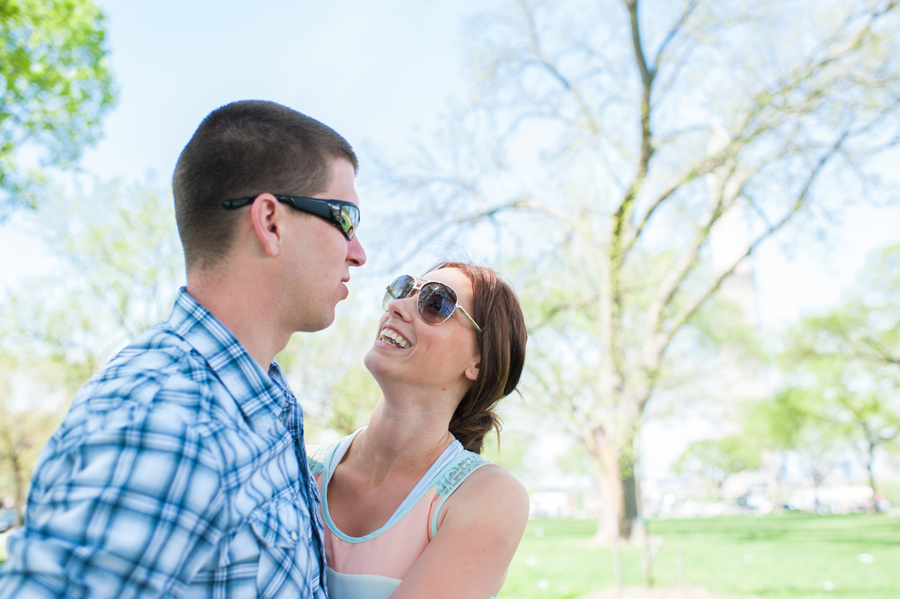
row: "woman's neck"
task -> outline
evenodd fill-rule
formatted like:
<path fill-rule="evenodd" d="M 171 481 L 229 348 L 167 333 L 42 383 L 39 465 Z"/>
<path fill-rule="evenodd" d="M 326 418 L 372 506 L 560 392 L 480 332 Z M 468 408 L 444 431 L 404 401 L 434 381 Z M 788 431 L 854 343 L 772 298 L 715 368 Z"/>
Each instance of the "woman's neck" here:
<path fill-rule="evenodd" d="M 353 443 L 347 457 L 370 472 L 375 479 L 382 479 L 392 473 L 417 473 L 426 471 L 454 439 L 447 428 L 452 412 L 433 404 L 426 408 L 426 402 L 407 402 L 401 405 L 382 397 L 374 409 L 367 428 L 359 434 Z"/>

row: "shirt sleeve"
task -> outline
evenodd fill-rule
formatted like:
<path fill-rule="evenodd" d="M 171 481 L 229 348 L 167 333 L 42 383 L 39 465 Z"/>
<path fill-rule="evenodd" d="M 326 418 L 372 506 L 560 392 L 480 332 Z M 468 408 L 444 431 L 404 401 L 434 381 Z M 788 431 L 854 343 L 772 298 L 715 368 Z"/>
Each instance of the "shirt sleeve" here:
<path fill-rule="evenodd" d="M 8 540 L 8 561 L 0 569 L 0 599 L 88 598 L 92 599 L 180 597 L 186 585 L 208 560 L 224 533 L 220 463 L 207 438 L 177 412 L 150 409 L 141 414 L 110 412 L 121 416 L 120 423 L 108 418 L 100 427 L 80 426 L 80 433 L 55 435 L 44 451 L 35 472 L 25 526 Z"/>

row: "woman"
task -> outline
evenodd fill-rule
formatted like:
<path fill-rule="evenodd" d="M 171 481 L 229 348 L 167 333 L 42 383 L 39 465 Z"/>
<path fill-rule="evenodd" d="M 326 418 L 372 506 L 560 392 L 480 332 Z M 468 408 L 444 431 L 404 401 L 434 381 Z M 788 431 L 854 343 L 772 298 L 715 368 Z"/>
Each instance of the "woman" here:
<path fill-rule="evenodd" d="M 311 462 L 322 496 L 329 589 L 331 599 L 467 598 L 485 599 L 498 594 L 528 518 L 528 498 L 524 487 L 504 469 L 479 457 L 485 434 L 501 427 L 493 411 L 499 400 L 514 391 L 523 368 L 527 335 L 520 305 L 512 289 L 488 268 L 457 262 L 443 262 L 421 278 L 403 275 L 388 286 L 376 339 L 364 362 L 383 391 L 367 427 L 316 453 Z"/>

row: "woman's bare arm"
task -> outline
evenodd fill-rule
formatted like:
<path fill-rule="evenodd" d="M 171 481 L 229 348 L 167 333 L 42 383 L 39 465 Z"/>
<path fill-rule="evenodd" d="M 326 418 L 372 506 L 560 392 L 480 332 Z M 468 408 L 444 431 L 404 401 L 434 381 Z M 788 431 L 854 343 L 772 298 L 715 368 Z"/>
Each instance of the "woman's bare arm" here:
<path fill-rule="evenodd" d="M 527 492 L 521 483 L 502 467 L 491 464 L 478 469 L 447 499 L 439 516 L 437 533 L 410 572 L 390 598 L 395 599 L 486 599 L 497 595 L 506 576 L 507 570 L 523 534 L 528 515 L 529 502 Z"/>

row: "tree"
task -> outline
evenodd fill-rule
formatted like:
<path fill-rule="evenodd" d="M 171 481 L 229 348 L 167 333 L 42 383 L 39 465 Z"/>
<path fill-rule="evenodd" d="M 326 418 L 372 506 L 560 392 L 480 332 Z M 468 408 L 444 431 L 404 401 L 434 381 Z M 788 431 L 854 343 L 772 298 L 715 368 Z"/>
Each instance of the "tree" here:
<path fill-rule="evenodd" d="M 46 244 L 55 264 L 51 274 L 33 278 L 6 300 L 6 310 L 15 326 L 16 346 L 31 348 L 35 355 L 45 355 L 70 365 L 79 364 L 76 388 L 127 342 L 167 316 L 178 288 L 184 281 L 183 257 L 175 226 L 174 210 L 169 193 L 156 190 L 152 182 L 128 185 L 119 180 L 106 182 L 94 181 L 90 191 L 77 190 L 72 195 L 61 191 L 46 193 L 47 201 L 30 215 L 29 233 Z"/>
<path fill-rule="evenodd" d="M 58 406 L 52 403 L 37 409 L 23 409 L 18 400 L 30 393 L 40 393 L 44 391 L 38 377 L 32 377 L 29 381 L 20 381 L 21 370 L 17 365 L 15 356 L 0 355 L 0 498 L 9 488 L 18 513 L 18 524 L 22 522 L 29 478 L 39 450 L 46 441 L 61 418 Z M 48 370 L 45 365 L 42 375 L 47 378 Z M 21 382 L 26 384 L 16 385 Z"/>
<path fill-rule="evenodd" d="M 850 443 L 838 424 L 823 415 L 818 409 L 819 396 L 804 389 L 790 388 L 777 393 L 770 399 L 752 407 L 750 412 L 755 412 L 756 430 L 763 433 L 759 436 L 763 444 L 786 456 L 792 455 L 798 459 L 800 467 L 813 484 L 815 494 L 814 511 L 819 512 L 819 491 L 824 481 L 838 463 L 844 460 L 850 447 Z"/>
<path fill-rule="evenodd" d="M 811 417 L 829 422 L 848 441 L 866 470 L 873 497 L 878 492 L 874 467 L 878 454 L 900 441 L 900 317 L 896 308 L 900 299 L 900 244 L 883 249 L 871 257 L 852 293 L 839 305 L 826 312 L 806 317 L 787 333 L 787 345 L 781 359 L 788 370 L 786 383 L 793 392 L 812 398 L 806 403 Z"/>
<path fill-rule="evenodd" d="M 100 122 L 114 103 L 113 81 L 107 62 L 108 55 L 105 45 L 104 16 L 94 0 L 0 0 L 0 128 L 0 216 L 7 214 L 11 206 L 32 204 L 26 197 L 29 185 L 38 174 L 25 167 L 30 157 L 37 155 L 40 159 L 34 167 L 53 165 L 66 167 L 76 160 L 83 148 L 96 142 L 101 135 Z"/>
<path fill-rule="evenodd" d="M 759 463 L 759 448 L 754 445 L 754 440 L 742 434 L 734 434 L 722 438 L 697 441 L 691 443 L 673 467 L 675 472 L 696 474 L 712 483 L 717 497 L 721 497 L 723 486 L 728 477 L 741 471 L 758 469 Z"/>
<path fill-rule="evenodd" d="M 385 166 L 383 180 L 390 193 L 422 198 L 416 211 L 403 201 L 403 212 L 391 216 L 390 235 L 405 225 L 410 255 L 434 239 L 472 239 L 505 261 L 520 282 L 532 333 L 529 373 L 591 454 L 621 534 L 627 537 L 640 520 L 635 446 L 648 406 L 689 351 L 694 323 L 711 299 L 748 274 L 748 258 L 761 245 L 816 208 L 860 197 L 880 197 L 870 167 L 873 156 L 895 149 L 899 136 L 900 65 L 897 61 L 898 1 L 756 2 L 751 6 L 735 0 L 691 0 L 678 4 L 632 0 L 534 2 L 521 0 L 513 9 L 474 24 L 473 91 L 453 108 L 433 145 L 422 144 L 398 166 Z M 806 24 L 802 36 L 795 25 L 799 18 Z"/>
<path fill-rule="evenodd" d="M 0 305 L 0 485 L 5 478 L 14 489 L 18 509 L 23 509 L 25 489 L 37 454 L 62 416 L 76 390 L 118 350 L 132 338 L 167 315 L 183 275 L 183 258 L 175 231 L 174 210 L 168 194 L 152 190 L 151 186 L 128 185 L 115 181 L 95 184 L 90 192 L 79 192 L 73 197 L 60 191 L 46 195 L 48 200 L 27 216 L 33 237 L 46 243 L 54 261 L 52 274 L 40 276 L 7 293 Z"/>

